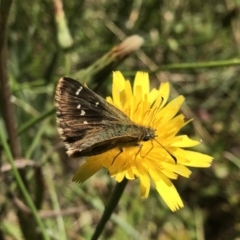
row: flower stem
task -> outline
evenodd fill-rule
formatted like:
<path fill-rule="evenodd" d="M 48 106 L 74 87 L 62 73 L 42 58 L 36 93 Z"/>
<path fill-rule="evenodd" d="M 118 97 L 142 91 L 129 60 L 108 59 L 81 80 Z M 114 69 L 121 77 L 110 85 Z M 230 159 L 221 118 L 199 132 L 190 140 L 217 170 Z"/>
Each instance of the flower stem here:
<path fill-rule="evenodd" d="M 126 186 L 128 182 L 129 181 L 125 178 L 123 181 L 117 184 L 107 205 L 108 206 L 106 206 L 101 219 L 96 228 L 91 240 L 97 240 L 103 231 L 106 224 L 116 207 L 119 201 Z"/>

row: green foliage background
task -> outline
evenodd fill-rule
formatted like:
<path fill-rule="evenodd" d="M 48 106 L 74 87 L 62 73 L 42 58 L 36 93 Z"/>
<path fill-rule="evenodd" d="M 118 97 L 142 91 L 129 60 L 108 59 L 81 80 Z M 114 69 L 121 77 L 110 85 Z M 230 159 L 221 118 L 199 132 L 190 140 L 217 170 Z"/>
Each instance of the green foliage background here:
<path fill-rule="evenodd" d="M 16 123 L 22 155 L 23 168 L 30 195 L 38 210 L 46 232 L 50 239 L 90 239 L 115 184 L 103 170 L 82 185 L 70 182 L 80 163 L 77 159 L 68 159 L 57 132 L 53 108 L 55 87 L 60 77 L 67 76 L 77 77 L 82 82 L 88 81 L 89 86 L 103 96 L 109 95 L 111 88 L 111 75 L 95 79 L 86 78 L 81 70 L 91 65 L 127 36 L 137 34 L 145 38 L 145 43 L 141 49 L 128 58 L 114 70 L 121 70 L 126 77 L 132 79 L 137 70 L 150 72 L 152 86 L 158 86 L 160 81 L 170 81 L 172 86 L 172 98 L 182 93 L 187 100 L 182 110 L 187 119 L 194 118 L 193 122 L 182 131 L 203 143 L 196 150 L 212 155 L 215 159 L 210 169 L 194 169 L 190 179 L 180 178 L 174 182 L 186 207 L 172 214 L 153 188 L 148 198 L 144 200 L 140 198 L 138 181 L 133 181 L 128 185 L 115 213 L 106 227 L 101 239 L 158 239 L 162 240 L 175 239 L 237 239 L 240 234 L 239 171 L 240 165 L 240 122 L 239 95 L 240 83 L 239 78 L 240 28 L 239 1 L 143 1 L 139 0 L 125 1 L 63 1 L 63 8 L 67 24 L 64 29 L 64 19 L 57 15 L 54 5 L 61 1 L 13 1 L 9 14 L 6 35 L 8 53 L 6 58 L 8 79 L 11 87 L 11 101 L 14 108 L 13 118 Z M 19 214 L 28 216 L 27 210 L 21 208 L 18 201 L 24 202 L 11 170 L 5 170 L 8 163 L 5 151 L 1 147 L 0 224 L 0 239 L 30 239 L 28 233 L 22 234 L 19 222 Z M 36 229 L 25 226 L 28 231 L 33 232 L 33 239 L 44 239 L 35 235 Z M 1 107 L 1 123 L 5 124 Z M 6 129 L 0 128 L 3 133 L 7 135 Z M 1 0 L 1 8 L 5 1 Z"/>

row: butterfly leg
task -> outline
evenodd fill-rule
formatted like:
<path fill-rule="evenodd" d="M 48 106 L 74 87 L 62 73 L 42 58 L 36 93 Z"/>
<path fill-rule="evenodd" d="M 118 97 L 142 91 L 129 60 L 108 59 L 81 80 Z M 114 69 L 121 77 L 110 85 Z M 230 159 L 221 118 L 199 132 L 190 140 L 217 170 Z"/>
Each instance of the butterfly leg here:
<path fill-rule="evenodd" d="M 151 147 L 147 153 L 146 152 L 145 156 L 141 156 L 142 158 L 148 155 L 152 150 L 154 146 L 153 147 L 153 142 L 151 140 Z"/>
<path fill-rule="evenodd" d="M 144 145 L 139 143 L 135 145 L 139 147 L 139 148 L 135 156 L 135 161 L 137 156 L 140 152 L 140 154 L 141 158 L 142 157 L 141 152 L 141 150 L 143 146 Z"/>
<path fill-rule="evenodd" d="M 141 153 L 141 150 L 143 146 L 144 145 L 139 143 L 135 145 L 139 147 L 139 148 L 135 156 L 135 160 L 137 156 L 139 153 L 142 158 L 143 158 L 148 155 L 153 148 L 153 144 L 151 140 L 152 147 L 151 145 L 151 149 L 143 156 Z"/>
<path fill-rule="evenodd" d="M 122 148 L 118 149 L 121 150 L 119 152 L 114 158 L 111 165 L 113 165 L 113 164 L 116 159 L 123 151 L 123 149 Z"/>

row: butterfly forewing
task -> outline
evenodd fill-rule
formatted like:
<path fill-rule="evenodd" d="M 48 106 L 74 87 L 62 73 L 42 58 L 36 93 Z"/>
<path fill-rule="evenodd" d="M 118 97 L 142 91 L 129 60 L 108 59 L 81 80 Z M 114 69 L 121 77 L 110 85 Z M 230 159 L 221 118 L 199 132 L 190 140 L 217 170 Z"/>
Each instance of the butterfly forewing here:
<path fill-rule="evenodd" d="M 81 124 L 85 121 L 80 121 L 79 114 L 82 120 L 88 118 L 90 124 L 94 123 L 98 123 L 103 120 L 110 121 L 118 121 L 121 123 L 125 123 L 127 124 L 132 122 L 125 114 L 109 103 L 104 99 L 80 83 L 70 78 L 65 77 L 61 78 L 58 84 L 56 92 L 56 101 L 58 110 L 63 114 L 67 116 L 70 116 L 71 120 L 78 120 L 77 124 Z"/>
<path fill-rule="evenodd" d="M 115 147 L 121 148 L 123 146 L 135 144 L 144 138 L 148 134 L 152 139 L 154 136 L 153 130 L 137 125 L 130 120 L 128 116 L 114 106 L 107 102 L 101 97 L 77 81 L 70 78 L 65 77 L 60 79 L 56 91 L 55 100 L 57 111 L 57 121 L 59 133 L 62 139 L 63 139 L 68 150 L 68 155 L 79 156 L 87 156 L 99 154 Z"/>

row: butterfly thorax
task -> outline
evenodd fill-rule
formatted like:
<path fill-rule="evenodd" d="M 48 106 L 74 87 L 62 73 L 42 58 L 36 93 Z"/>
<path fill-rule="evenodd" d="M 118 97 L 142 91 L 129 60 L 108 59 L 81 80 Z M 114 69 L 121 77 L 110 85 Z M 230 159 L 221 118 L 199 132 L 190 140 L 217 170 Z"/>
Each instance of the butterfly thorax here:
<path fill-rule="evenodd" d="M 149 127 L 145 127 L 140 125 L 135 124 L 127 125 L 117 124 L 111 126 L 111 130 L 109 130 L 107 134 L 108 136 L 111 135 L 111 137 L 122 137 L 124 142 L 124 137 L 128 138 L 128 139 L 132 138 L 132 142 L 136 142 L 135 143 L 142 141 L 147 141 L 155 138 L 156 137 L 155 132 L 155 130 Z M 129 141 L 128 144 L 130 143 Z"/>

